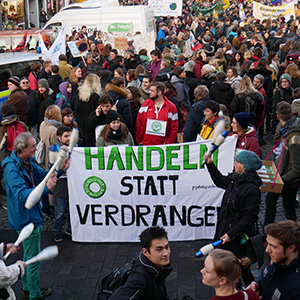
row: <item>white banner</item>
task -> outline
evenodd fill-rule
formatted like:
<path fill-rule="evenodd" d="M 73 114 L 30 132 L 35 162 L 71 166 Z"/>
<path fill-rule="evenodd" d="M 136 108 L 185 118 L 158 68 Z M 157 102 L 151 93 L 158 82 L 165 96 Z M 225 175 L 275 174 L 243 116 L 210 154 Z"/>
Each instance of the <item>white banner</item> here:
<path fill-rule="evenodd" d="M 279 6 L 269 6 L 263 5 L 257 2 L 253 1 L 253 16 L 257 19 L 262 20 L 270 18 L 274 19 L 280 16 L 284 16 L 288 20 L 289 20 L 291 15 L 295 16 L 295 10 L 294 3 L 292 2 L 288 4 Z"/>
<path fill-rule="evenodd" d="M 182 15 L 182 0 L 165 1 L 159 0 L 149 0 L 149 6 L 152 7 L 154 14 L 154 16 L 170 16 L 177 17 Z"/>
<path fill-rule="evenodd" d="M 73 241 L 86 242 L 134 242 L 139 240 L 138 236 L 146 228 L 150 226 L 164 226 L 168 232 L 170 241 L 205 239 L 213 237 L 216 223 L 217 209 L 221 203 L 222 196 L 224 191 L 214 185 L 206 168 L 202 166 L 203 156 L 211 144 L 210 139 L 208 141 L 169 145 L 136 147 L 125 146 L 97 148 L 73 148 L 71 165 L 68 171 L 68 178 L 72 235 Z M 227 137 L 225 141 L 213 155 L 213 159 L 221 173 L 226 175 L 233 170 L 233 163 L 236 140 L 234 137 Z"/>

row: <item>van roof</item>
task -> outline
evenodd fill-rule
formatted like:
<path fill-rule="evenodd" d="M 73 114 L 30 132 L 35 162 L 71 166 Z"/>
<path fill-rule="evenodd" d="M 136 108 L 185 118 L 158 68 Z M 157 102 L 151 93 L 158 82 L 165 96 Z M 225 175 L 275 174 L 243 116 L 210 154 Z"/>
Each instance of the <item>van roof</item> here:
<path fill-rule="evenodd" d="M 34 53 L 28 52 L 10 52 L 8 53 L 0 53 L 0 65 L 5 65 L 14 63 L 30 61 L 35 60 L 45 60 L 47 55 Z"/>
<path fill-rule="evenodd" d="M 78 3 L 74 3 L 62 8 L 60 11 L 69 10 L 67 9 L 85 8 L 96 8 L 101 7 L 116 6 L 120 6 L 118 0 L 90 0 L 86 1 Z"/>

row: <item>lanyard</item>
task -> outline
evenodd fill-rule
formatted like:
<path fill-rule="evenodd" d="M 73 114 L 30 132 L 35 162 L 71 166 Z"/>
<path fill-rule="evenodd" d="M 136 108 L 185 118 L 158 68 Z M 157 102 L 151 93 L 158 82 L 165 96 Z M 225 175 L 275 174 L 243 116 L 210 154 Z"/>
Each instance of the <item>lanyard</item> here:
<path fill-rule="evenodd" d="M 164 103 L 159 107 L 155 104 L 155 109 L 156 119 L 158 119 L 158 116 L 162 108 Z"/>

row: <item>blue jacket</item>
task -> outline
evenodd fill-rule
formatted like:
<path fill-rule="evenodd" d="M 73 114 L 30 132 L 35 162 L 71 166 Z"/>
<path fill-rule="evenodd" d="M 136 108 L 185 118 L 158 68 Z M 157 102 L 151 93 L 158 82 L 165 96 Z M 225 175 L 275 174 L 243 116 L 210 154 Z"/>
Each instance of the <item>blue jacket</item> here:
<path fill-rule="evenodd" d="M 289 265 L 275 264 L 271 262 L 266 266 L 258 282 L 260 289 L 260 294 L 263 300 L 273 299 L 280 300 L 299 300 L 300 298 L 300 260 L 300 256 L 292 261 Z"/>
<path fill-rule="evenodd" d="M 158 42 L 162 37 L 165 41 L 166 39 L 166 38 L 164 30 L 162 28 L 158 31 L 157 40 Z"/>
<path fill-rule="evenodd" d="M 25 203 L 30 193 L 35 188 L 28 174 L 23 165 L 23 161 L 19 158 L 14 149 L 10 156 L 3 161 L 2 165 L 5 169 L 4 176 L 6 188 L 8 213 L 8 225 L 15 230 L 20 230 L 25 226 L 31 222 L 37 227 L 43 225 L 43 215 L 41 202 L 38 202 L 31 210 L 25 209 Z M 47 172 L 37 165 L 34 158 L 31 158 L 30 161 L 34 176 L 35 184 L 38 185 L 43 179 L 46 176 Z M 47 196 L 50 192 L 46 186 L 45 187 L 42 198 L 43 197 Z"/>

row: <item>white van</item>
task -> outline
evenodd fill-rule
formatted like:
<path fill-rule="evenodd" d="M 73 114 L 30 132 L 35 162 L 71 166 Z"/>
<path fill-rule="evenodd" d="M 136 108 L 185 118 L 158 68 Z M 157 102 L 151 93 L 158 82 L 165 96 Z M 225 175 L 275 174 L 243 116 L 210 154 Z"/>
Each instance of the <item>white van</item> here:
<path fill-rule="evenodd" d="M 133 42 L 136 52 L 145 47 L 149 51 L 155 49 L 155 43 L 156 35 L 154 23 L 154 16 L 152 8 L 143 5 L 131 6 L 109 6 L 105 3 L 93 0 L 89 0 L 81 3 L 77 3 L 69 5 L 63 8 L 46 23 L 44 29 L 55 29 L 64 26 L 66 34 L 71 34 L 71 32 L 75 30 L 80 31 L 83 25 L 87 26 L 88 33 L 91 33 L 95 30 L 101 30 L 103 34 L 103 44 L 110 43 L 114 49 L 115 47 L 115 38 L 121 37 Z"/>

